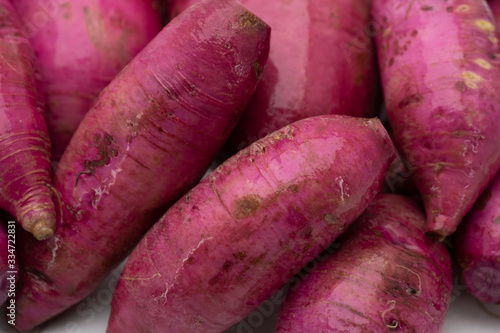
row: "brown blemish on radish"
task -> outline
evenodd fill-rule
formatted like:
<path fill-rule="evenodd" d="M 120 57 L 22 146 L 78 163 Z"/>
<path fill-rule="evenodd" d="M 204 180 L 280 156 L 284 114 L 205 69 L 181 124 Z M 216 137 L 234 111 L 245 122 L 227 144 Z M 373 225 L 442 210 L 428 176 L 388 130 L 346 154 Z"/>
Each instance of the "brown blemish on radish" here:
<path fill-rule="evenodd" d="M 323 218 L 327 223 L 328 224 L 334 224 L 338 222 L 338 219 L 333 215 L 328 213 L 326 214 L 325 214 Z"/>
<path fill-rule="evenodd" d="M 462 81 L 460 81 L 455 84 L 455 88 L 460 92 L 464 92 L 466 90 L 466 86 L 464 82 Z"/>
<path fill-rule="evenodd" d="M 111 145 L 115 142 L 113 137 L 109 133 L 105 133 L 104 137 L 98 132 L 94 137 L 94 146 L 99 150 L 100 158 L 96 160 L 84 160 L 84 171 L 80 172 L 77 176 L 75 184 L 75 188 L 77 186 L 79 178 L 82 174 L 87 174 L 94 175 L 95 170 L 97 167 L 101 167 L 109 163 L 110 158 L 113 157 L 114 158 L 118 156 L 118 151 L 114 148 Z"/>
<path fill-rule="evenodd" d="M 399 40 L 396 39 L 394 42 L 394 55 L 396 55 L 396 56 L 400 54 L 399 51 L 400 50 L 399 47 Z"/>
<path fill-rule="evenodd" d="M 471 6 L 467 5 L 462 4 L 464 5 L 460 5 L 456 8 L 456 12 L 466 12 L 470 11 L 470 7 Z"/>
<path fill-rule="evenodd" d="M 226 261 L 223 266 L 223 270 L 226 272 L 232 267 L 233 263 L 230 261 Z"/>
<path fill-rule="evenodd" d="M 303 239 L 310 239 L 312 236 L 312 231 L 313 231 L 312 227 L 308 226 L 305 226 L 304 228 L 299 231 L 299 237 Z"/>
<path fill-rule="evenodd" d="M 67 20 L 70 20 L 71 18 L 71 4 L 72 3 L 68 2 L 60 5 L 61 9 L 62 9 L 66 12 L 63 13 L 63 18 Z"/>
<path fill-rule="evenodd" d="M 367 52 L 358 52 L 355 56 L 355 62 L 354 68 L 356 68 L 356 74 L 354 84 L 355 86 L 359 86 L 362 85 L 365 79 L 365 71 L 367 67 L 369 67 L 370 60 L 371 56 L 371 53 Z"/>
<path fill-rule="evenodd" d="M 263 71 L 263 70 L 261 66 L 258 62 L 259 61 L 255 60 L 253 65 L 254 69 L 257 79 L 261 80 L 259 79 L 262 77 Z"/>
<path fill-rule="evenodd" d="M 266 254 L 264 253 L 263 253 L 257 257 L 251 259 L 250 262 L 252 265 L 256 265 L 262 262 L 262 261 Z"/>
<path fill-rule="evenodd" d="M 407 295 L 412 296 L 418 295 L 418 291 L 414 288 L 412 286 L 408 286 L 408 288 L 406 290 Z"/>
<path fill-rule="evenodd" d="M 281 130 L 279 131 L 274 135 L 273 139 L 277 141 L 283 140 L 285 138 L 293 140 L 294 138 L 294 131 L 292 127 L 288 126 Z"/>
<path fill-rule="evenodd" d="M 442 162 L 438 162 L 436 163 L 432 163 L 430 164 L 435 166 L 433 166 L 433 170 L 435 174 L 439 174 L 442 170 L 446 168 L 447 164 L 447 163 Z"/>
<path fill-rule="evenodd" d="M 426 6 L 422 6 L 421 9 L 423 11 L 429 11 L 433 10 L 433 7 L 432 6 L 424 5 Z"/>
<path fill-rule="evenodd" d="M 246 11 L 244 12 L 238 16 L 238 22 L 241 28 L 249 28 L 260 27 L 264 28 L 267 26 L 260 19 L 250 12 Z"/>
<path fill-rule="evenodd" d="M 247 195 L 242 197 L 235 200 L 235 208 L 233 212 L 233 216 L 237 219 L 247 218 L 245 217 L 253 216 L 256 212 L 261 206 L 262 200 L 260 196 L 251 194 L 252 195 Z"/>
<path fill-rule="evenodd" d="M 418 105 L 422 103 L 423 99 L 422 95 L 417 93 L 418 94 L 414 94 L 407 96 L 401 100 L 398 104 L 398 106 L 401 110 L 403 108 L 412 107 Z"/>
<path fill-rule="evenodd" d="M 237 258 L 235 259 L 243 260 L 247 257 L 246 253 L 243 251 L 238 251 L 237 253 L 233 254 L 233 257 Z"/>
<path fill-rule="evenodd" d="M 420 295 L 422 292 L 422 282 L 421 278 L 419 274 L 413 270 L 405 266 L 400 265 L 396 266 L 405 270 L 406 270 L 406 273 L 402 280 L 406 282 L 407 284 L 406 293 L 410 296 Z M 417 280 L 415 281 L 414 281 L 416 276 Z M 419 283 L 414 283 L 414 282 L 418 282 Z"/>

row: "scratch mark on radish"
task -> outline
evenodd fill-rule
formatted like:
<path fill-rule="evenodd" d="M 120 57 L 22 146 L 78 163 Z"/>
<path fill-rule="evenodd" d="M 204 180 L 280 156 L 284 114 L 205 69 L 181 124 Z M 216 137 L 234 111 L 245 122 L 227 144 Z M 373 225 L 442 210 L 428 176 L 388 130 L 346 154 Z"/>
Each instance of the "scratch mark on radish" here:
<path fill-rule="evenodd" d="M 439 322 L 435 319 L 426 311 L 424 311 L 424 312 L 430 320 L 438 325 L 439 325 Z"/>
<path fill-rule="evenodd" d="M 385 317 L 387 312 L 392 311 L 396 306 L 396 301 L 394 300 L 390 300 L 386 303 L 391 305 L 390 306 L 390 307 L 382 312 L 382 318 L 383 322 L 388 328 L 392 329 L 396 329 L 399 325 L 399 321 L 394 319 L 391 323 L 387 323 Z"/>
<path fill-rule="evenodd" d="M 414 0 L 412 0 L 408 7 L 406 11 L 405 19 L 407 20 L 409 15 L 409 13 L 414 3 Z"/>
<path fill-rule="evenodd" d="M 167 296 L 169 291 L 171 287 L 172 286 L 167 283 L 165 284 L 166 288 L 165 292 L 161 295 L 159 296 L 154 298 L 154 299 L 158 304 L 163 297 L 164 300 L 162 306 L 166 304 L 167 300 Z"/>
<path fill-rule="evenodd" d="M 110 192 L 110 187 L 111 187 L 115 184 L 117 176 L 119 172 L 123 171 L 123 169 L 119 168 L 113 169 L 115 170 L 110 170 L 111 176 L 111 180 L 107 183 L 109 184 L 104 184 L 103 186 L 96 189 L 94 189 L 95 194 L 93 198 L 91 203 L 94 208 L 98 208 L 97 207 L 104 193 L 105 194 L 109 194 Z M 101 183 L 105 183 L 109 178 L 105 180 Z"/>
<path fill-rule="evenodd" d="M 397 265 L 397 266 L 402 268 L 415 275 L 418 279 L 418 291 L 417 289 L 415 293 L 411 293 L 414 295 L 419 295 L 422 291 L 422 287 L 421 278 L 419 274 L 407 267 L 401 265 Z"/>
<path fill-rule="evenodd" d="M 60 241 L 61 241 L 59 237 L 58 236 L 54 236 L 55 244 L 54 248 L 52 250 L 52 258 L 50 262 L 48 264 L 50 265 L 54 263 L 56 258 L 56 255 L 60 245 Z"/>
<path fill-rule="evenodd" d="M 174 277 L 174 281 L 177 281 L 179 276 L 180 276 L 180 271 L 184 268 L 186 263 L 193 255 L 205 242 L 210 240 L 214 238 L 211 236 L 207 236 L 209 237 L 203 237 L 196 247 L 189 251 L 187 255 L 183 260 L 180 267 L 175 273 Z M 170 290 L 173 285 L 174 284 L 165 283 L 166 288 L 165 292 L 159 296 L 154 298 L 154 300 L 158 303 L 163 299 L 162 305 L 165 305 L 167 301 L 167 297 Z"/>
<path fill-rule="evenodd" d="M 176 278 L 178 274 L 181 268 L 182 269 L 185 265 L 186 261 L 190 259 L 193 255 L 206 241 L 214 239 L 213 238 L 212 236 L 208 236 L 207 238 L 203 237 L 202 239 L 195 248 L 194 248 L 187 254 L 186 258 L 184 258 L 182 262 L 181 267 L 176 273 Z"/>
<path fill-rule="evenodd" d="M 145 281 L 150 280 L 154 278 L 159 277 L 161 278 L 161 274 L 160 273 L 156 273 L 152 276 L 147 278 L 143 278 L 127 277 L 121 276 L 120 279 L 128 281 Z"/>
<path fill-rule="evenodd" d="M 340 188 L 341 192 L 341 200 L 343 203 L 345 195 L 346 196 L 349 197 L 349 194 L 347 192 L 347 185 L 345 189 L 344 186 L 344 179 L 340 176 L 335 179 Z"/>

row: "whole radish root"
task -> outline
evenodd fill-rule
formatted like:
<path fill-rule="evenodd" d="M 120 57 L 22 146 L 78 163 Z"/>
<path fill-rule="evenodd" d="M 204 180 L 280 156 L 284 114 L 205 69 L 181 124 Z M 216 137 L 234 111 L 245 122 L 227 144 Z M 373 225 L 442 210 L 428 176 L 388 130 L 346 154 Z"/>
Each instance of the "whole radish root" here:
<path fill-rule="evenodd" d="M 495 303 L 500 304 L 500 175 L 497 175 L 489 188 L 485 191 L 469 214 L 461 224 L 454 238 L 455 252 L 460 271 L 461 271 L 462 279 L 469 292 L 482 301 L 490 303 Z"/>
<path fill-rule="evenodd" d="M 277 324 L 276 333 L 358 332 L 424 332 L 428 333 L 441 332 L 446 312 L 450 301 L 453 278 L 450 258 L 445 247 L 442 243 L 428 239 L 425 235 L 425 215 L 417 205 L 407 198 L 392 194 L 384 194 L 378 196 L 361 216 L 335 244 L 341 246 L 328 257 L 317 263 L 316 267 L 303 281 L 299 281 L 290 291 L 281 307 Z"/>
<path fill-rule="evenodd" d="M 500 125 L 500 50 L 498 46 L 499 38 L 494 22 L 485 0 L 416 1 L 412 0 L 374 0 L 373 16 L 380 26 L 380 32 L 376 37 L 384 94 L 390 123 L 398 146 L 413 174 L 414 181 L 423 198 L 428 220 L 427 230 L 444 237 L 454 232 L 458 224 L 500 168 L 500 137 L 497 132 Z"/>
<path fill-rule="evenodd" d="M 381 188 L 384 176 L 394 156 L 394 149 L 386 131 L 377 119 L 366 119 L 343 116 L 318 116 L 296 122 L 256 142 L 226 161 L 169 209 L 160 220 L 145 236 L 131 254 L 122 273 L 113 297 L 112 312 L 107 332 L 221 332 L 242 319 L 284 285 L 300 268 L 331 243 L 364 209 Z"/>
<path fill-rule="evenodd" d="M 312 116 L 331 114 L 342 114 L 354 116 L 373 116 L 378 109 L 379 92 L 376 59 L 369 22 L 370 18 L 371 0 L 240 0 L 240 2 L 268 23 L 273 30 L 268 64 L 255 94 L 228 142 L 227 151 L 234 152 L 245 147 L 256 140 L 295 121 Z M 199 0 L 170 0 L 169 5 L 170 17 L 174 16 Z"/>
<path fill-rule="evenodd" d="M 15 216 L 24 229 L 32 233 L 37 239 L 41 240 L 52 236 L 56 224 L 55 219 L 55 211 L 50 189 L 47 185 L 51 184 L 50 173 L 51 159 L 50 150 L 51 146 L 44 117 L 43 100 L 40 95 L 40 86 L 38 74 L 35 68 L 35 57 L 29 41 L 21 32 L 22 24 L 9 0 L 0 0 L 0 208 L 5 209 Z"/>
<path fill-rule="evenodd" d="M 24 24 L 24 31 L 29 35 L 39 62 L 44 83 L 47 108 L 47 121 L 52 143 L 53 160 L 58 161 L 68 144 L 78 125 L 101 91 L 161 29 L 161 15 L 155 8 L 157 0 L 53 0 L 49 1 L 15 0 L 15 4 Z"/>
<path fill-rule="evenodd" d="M 17 312 L 16 329 L 29 330 L 86 297 L 111 270 L 122 261 L 152 224 L 165 212 L 168 207 L 198 181 L 208 167 L 234 126 L 256 88 L 261 73 L 254 68 L 264 69 L 269 49 L 270 29 L 267 25 L 234 0 L 204 1 L 170 22 L 163 30 L 108 86 L 83 120 L 59 163 L 53 184 L 60 200 L 61 214 L 55 236 L 46 242 L 23 242 L 21 252 L 25 272 L 21 277 L 22 286 L 16 295 Z"/>

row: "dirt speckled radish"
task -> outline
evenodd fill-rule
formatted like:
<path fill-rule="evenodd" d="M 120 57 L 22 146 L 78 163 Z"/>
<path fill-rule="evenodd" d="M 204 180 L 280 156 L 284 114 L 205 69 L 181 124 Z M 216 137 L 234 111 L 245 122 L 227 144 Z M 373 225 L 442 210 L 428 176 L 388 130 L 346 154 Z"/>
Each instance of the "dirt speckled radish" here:
<path fill-rule="evenodd" d="M 340 246 L 327 258 L 323 258 L 305 280 L 301 281 L 292 288 L 281 307 L 277 324 L 276 333 L 358 332 L 424 332 L 428 333 L 441 332 L 446 312 L 450 301 L 453 278 L 450 258 L 444 244 L 425 237 L 425 225 L 426 219 L 422 209 L 409 199 L 402 196 L 391 194 L 383 194 L 376 197 L 361 216 L 336 242 Z"/>
<path fill-rule="evenodd" d="M 22 24 L 9 0 L 0 0 L 0 208 L 5 209 L 15 216 L 24 229 L 32 233 L 37 239 L 41 240 L 52 236 L 56 224 L 55 217 L 55 211 L 50 189 L 46 185 L 51 183 L 50 176 L 51 157 L 50 150 L 51 146 L 44 117 L 43 100 L 40 89 L 40 79 L 35 67 L 35 57 L 29 41 L 22 33 Z"/>
<path fill-rule="evenodd" d="M 394 148 L 387 133 L 378 119 L 367 119 L 342 116 L 318 116 L 296 122 L 254 143 L 226 161 L 173 206 L 146 235 L 132 253 L 124 269 L 114 294 L 108 333 L 129 332 L 221 332 L 242 319 L 284 285 L 300 268 L 334 240 L 364 209 L 381 188 L 384 176 L 394 156 Z"/>
<path fill-rule="evenodd" d="M 463 281 L 470 293 L 482 301 L 490 303 L 500 304 L 500 175 L 497 176 L 488 189 L 484 192 L 468 215 L 460 225 L 454 238 L 454 242 L 457 261 L 459 264 Z"/>
<path fill-rule="evenodd" d="M 21 278 L 22 286 L 16 293 L 16 329 L 29 330 L 81 300 L 122 260 L 154 222 L 158 220 L 168 207 L 198 181 L 211 162 L 236 123 L 238 118 L 256 88 L 259 76 L 255 68 L 264 68 L 269 49 L 270 27 L 234 0 L 203 1 L 173 20 L 109 85 L 83 120 L 59 163 L 54 180 L 54 186 L 61 203 L 57 231 L 50 240 L 43 242 L 21 242 L 22 265 L 25 271 Z"/>
<path fill-rule="evenodd" d="M 500 168 L 500 137 L 497 132 L 500 127 L 500 58 L 499 37 L 491 14 L 485 0 L 416 1 L 412 0 L 374 0 L 373 12 L 375 20 L 381 24 L 381 31 L 376 37 L 384 94 L 390 123 L 398 146 L 414 175 L 414 180 L 423 198 L 428 220 L 427 230 L 443 237 L 454 232 L 458 224 Z"/>
<path fill-rule="evenodd" d="M 22 18 L 24 31 L 29 35 L 39 62 L 44 84 L 47 106 L 47 121 L 52 143 L 53 159 L 58 161 L 80 122 L 102 90 L 114 77 L 161 29 L 161 16 L 156 7 L 156 0 L 50 0 L 15 0 L 13 2 Z"/>
<path fill-rule="evenodd" d="M 272 27 L 272 34 L 270 56 L 265 72 L 255 94 L 228 142 L 228 151 L 234 152 L 246 146 L 258 139 L 295 121 L 308 117 L 326 114 L 341 114 L 355 116 L 373 116 L 378 109 L 379 93 L 377 70 L 374 47 L 369 28 L 371 0 L 239 0 L 242 4 L 255 13 Z M 169 4 L 170 16 L 174 16 L 199 0 L 171 0 Z"/>

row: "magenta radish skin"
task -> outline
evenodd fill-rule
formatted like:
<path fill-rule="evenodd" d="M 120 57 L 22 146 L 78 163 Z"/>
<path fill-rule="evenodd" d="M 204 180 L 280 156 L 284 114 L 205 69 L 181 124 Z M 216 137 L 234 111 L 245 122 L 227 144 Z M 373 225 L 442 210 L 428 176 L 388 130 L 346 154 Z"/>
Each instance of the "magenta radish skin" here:
<path fill-rule="evenodd" d="M 497 23 L 497 29 L 500 24 L 500 1 L 498 0 L 490 0 L 488 3 L 495 19 L 496 25 Z"/>
<path fill-rule="evenodd" d="M 453 277 L 450 257 L 443 243 L 425 237 L 425 215 L 421 208 L 408 198 L 392 194 L 384 194 L 376 197 L 361 216 L 336 243 L 340 246 L 328 257 L 322 257 L 313 270 L 289 292 L 280 308 L 276 333 L 357 332 L 441 332 L 445 316 L 451 297 Z"/>
<path fill-rule="evenodd" d="M 279 289 L 305 264 L 324 249 L 359 215 L 381 188 L 384 176 L 394 156 L 391 140 L 379 120 L 330 115 L 309 118 L 289 125 L 256 142 L 226 161 L 169 209 L 141 241 L 129 257 L 114 294 L 108 333 L 122 332 L 126 330 L 137 332 L 221 332 L 242 319 Z"/>
<path fill-rule="evenodd" d="M 500 175 L 497 175 L 489 187 L 478 200 L 468 216 L 464 220 L 459 227 L 454 239 L 455 255 L 461 272 L 462 280 L 470 293 L 483 302 L 500 304 Z"/>
<path fill-rule="evenodd" d="M 365 117 L 375 115 L 379 106 L 379 90 L 375 52 L 369 28 L 371 0 L 354 1 L 346 0 L 241 0 L 240 2 L 268 23 L 273 30 L 269 60 L 261 81 L 254 96 L 229 140 L 226 149 L 231 152 L 241 149 L 258 139 L 295 121 L 316 115 L 337 114 Z M 170 16 L 174 16 L 200 0 L 173 0 L 168 3 Z"/>
<path fill-rule="evenodd" d="M 80 122 L 102 90 L 162 28 L 161 15 L 157 9 L 155 0 L 79 0 L 65 1 L 59 0 L 45 1 L 17 0 L 13 2 L 21 16 L 25 33 L 29 35 L 39 62 L 44 83 L 47 106 L 47 121 L 52 143 L 53 160 L 58 161 Z"/>
<path fill-rule="evenodd" d="M 208 167 L 234 126 L 256 88 L 260 72 L 264 67 L 269 51 L 270 28 L 234 0 L 205 1 L 172 21 L 109 85 L 83 120 L 59 163 L 54 180 L 56 193 L 61 201 L 58 207 L 63 213 L 58 218 L 58 228 L 53 238 L 43 243 L 23 242 L 21 251 L 25 273 L 21 276 L 22 287 L 16 293 L 16 328 L 22 331 L 31 329 L 86 297 L 111 270 L 122 261 L 152 224 L 160 218 L 167 208 L 198 181 Z"/>
<path fill-rule="evenodd" d="M 427 230 L 442 237 L 450 235 L 500 168 L 500 137 L 497 132 L 500 125 L 500 53 L 496 26 L 485 1 L 457 0 L 425 3 L 408 0 L 374 0 L 373 17 L 380 25 L 380 31 L 376 38 L 383 88 L 389 119 L 399 149 L 413 172 L 413 178 L 423 198 L 428 220 Z"/>
<path fill-rule="evenodd" d="M 32 233 L 39 240 L 45 239 L 52 236 L 56 224 L 55 217 L 55 210 L 49 187 L 51 180 L 50 169 L 51 165 L 50 142 L 44 117 L 43 99 L 39 90 L 39 75 L 36 69 L 36 60 L 30 42 L 22 33 L 22 24 L 10 1 L 0 0 L 0 64 L 0 208 L 9 211 L 22 226 L 26 230 Z"/>

